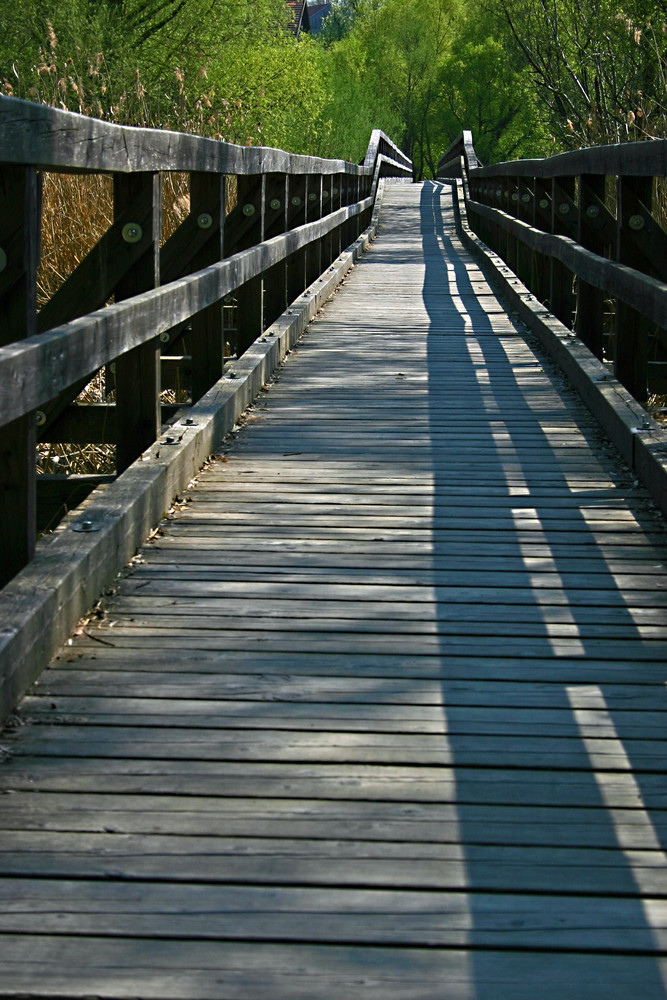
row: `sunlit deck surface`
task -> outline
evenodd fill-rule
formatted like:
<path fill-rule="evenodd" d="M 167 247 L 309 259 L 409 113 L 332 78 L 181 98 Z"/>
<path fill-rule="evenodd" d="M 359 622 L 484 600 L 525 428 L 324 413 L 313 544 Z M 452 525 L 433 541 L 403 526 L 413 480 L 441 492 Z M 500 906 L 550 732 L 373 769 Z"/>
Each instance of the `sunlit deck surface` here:
<path fill-rule="evenodd" d="M 456 236 L 448 187 L 390 185 L 379 239 L 311 327 L 241 427 L 144 549 L 106 604 L 106 617 L 87 622 L 22 705 L 19 724 L 1 740 L 8 753 L 0 772 L 0 996 L 182 1000 L 650 1000 L 667 997 L 667 745 L 667 580 L 665 524 L 557 370 L 507 315 Z"/>

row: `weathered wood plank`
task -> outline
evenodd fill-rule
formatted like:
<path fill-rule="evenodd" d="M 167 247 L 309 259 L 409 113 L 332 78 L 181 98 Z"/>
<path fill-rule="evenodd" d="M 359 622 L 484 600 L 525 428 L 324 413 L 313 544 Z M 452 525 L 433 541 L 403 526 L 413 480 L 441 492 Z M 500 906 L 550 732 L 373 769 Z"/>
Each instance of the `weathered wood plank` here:
<path fill-rule="evenodd" d="M 263 147 L 246 147 L 163 129 L 143 129 L 116 125 L 63 110 L 0 95 L 0 121 L 2 125 L 0 156 L 6 163 L 27 164 L 47 169 L 102 172 L 173 171 L 193 171 L 226 174 L 255 174 L 264 172 L 346 174 L 373 173 L 379 154 L 392 161 L 392 171 L 409 177 L 412 172 L 411 162 L 388 137 L 377 129 L 372 133 L 366 155 L 367 162 L 360 166 L 344 160 L 329 160 L 287 153 L 281 150 Z"/>

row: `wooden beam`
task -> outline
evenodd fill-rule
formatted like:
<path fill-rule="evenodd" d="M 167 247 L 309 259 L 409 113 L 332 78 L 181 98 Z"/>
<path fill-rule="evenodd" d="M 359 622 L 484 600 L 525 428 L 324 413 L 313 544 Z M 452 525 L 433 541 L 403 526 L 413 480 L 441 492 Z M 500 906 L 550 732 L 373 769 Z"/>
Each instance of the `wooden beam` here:
<path fill-rule="evenodd" d="M 616 306 L 614 355 L 614 371 L 617 378 L 639 402 L 645 402 L 648 392 L 648 375 L 647 371 L 649 338 L 649 330 L 646 317 L 630 303 L 619 299 Z M 653 183 L 651 178 L 619 177 L 617 183 L 617 261 L 631 267 L 641 268 L 644 261 L 644 254 L 633 238 L 633 226 L 637 200 L 651 206 Z"/>
<path fill-rule="evenodd" d="M 309 223 L 322 217 L 322 177 L 319 175 L 307 176 L 306 183 L 306 218 Z M 311 284 L 322 273 L 320 240 L 311 242 L 307 250 L 306 261 L 306 283 Z"/>
<path fill-rule="evenodd" d="M 265 176 L 251 177 L 239 176 L 237 180 L 237 206 L 227 223 L 226 231 L 234 242 L 235 250 L 240 251 L 263 242 L 265 194 Z M 239 286 L 236 293 L 237 302 L 236 317 L 237 334 L 236 353 L 239 357 L 263 332 L 262 276 L 257 275 Z M 233 232 L 236 226 L 238 236 Z"/>
<path fill-rule="evenodd" d="M 36 273 L 40 254 L 41 198 L 42 189 L 41 178 L 33 168 L 1 167 L 0 172 L 0 314 L 0 344 L 5 345 L 36 335 Z M 36 437 L 34 415 L 29 408 L 3 428 L 0 437 L 0 522 L 2 534 L 2 557 L 0 561 L 0 587 L 4 585 L 33 558 L 36 538 L 35 509 Z"/>
<path fill-rule="evenodd" d="M 573 287 L 573 274 L 562 261 L 555 257 L 551 257 L 550 292 L 550 305 L 552 312 L 571 330 L 573 325 L 575 301 Z M 559 182 L 554 179 L 551 185 L 551 233 L 572 236 L 576 229 L 576 207 L 573 200 L 574 188 L 574 180 L 564 179 Z"/>
<path fill-rule="evenodd" d="M 288 224 L 288 176 L 284 174 L 267 174 L 266 179 L 266 188 L 264 204 L 264 238 L 269 239 L 284 233 Z M 287 305 L 287 263 L 283 260 L 265 272 L 263 282 L 264 306 L 264 326 L 268 327 L 283 312 Z"/>
<path fill-rule="evenodd" d="M 347 161 L 299 155 L 268 147 L 246 147 L 164 129 L 141 129 L 113 124 L 70 112 L 0 95 L 0 161 L 10 164 L 26 164 L 49 170 L 122 173 L 167 171 L 216 173 L 233 175 L 270 173 L 309 174 L 372 174 L 381 145 L 396 162 L 396 170 L 411 176 L 412 162 L 380 131 L 373 132 L 364 162 L 361 166 Z"/>
<path fill-rule="evenodd" d="M 225 176 L 193 172 L 191 176 L 191 216 L 199 230 L 214 234 L 194 256 L 190 264 L 190 270 L 198 271 L 221 260 L 224 254 L 225 204 Z M 191 344 L 192 366 L 192 402 L 200 398 L 222 375 L 224 364 L 224 332 L 222 303 L 218 302 L 195 314 L 192 319 Z"/>
<path fill-rule="evenodd" d="M 588 174 L 579 178 L 579 198 L 577 214 L 577 242 L 602 257 L 605 253 L 605 243 L 602 233 L 602 225 L 595 225 L 602 216 L 602 209 L 600 204 L 604 198 L 605 177 Z M 602 361 L 604 350 L 604 296 L 601 290 L 580 278 L 578 286 L 576 322 L 576 332 L 589 349 Z"/>
<path fill-rule="evenodd" d="M 117 357 L 115 377 L 117 413 L 116 427 L 117 437 L 117 472 L 121 473 L 156 439 L 160 426 L 159 395 L 160 388 L 159 373 L 160 348 L 159 339 L 155 336 Z M 144 251 L 132 270 L 116 287 L 116 301 L 130 298 L 160 285 L 159 252 L 162 218 L 162 196 L 160 175 L 155 173 L 141 173 L 128 176 L 118 175 L 114 176 L 114 213 L 121 216 L 129 203 L 143 205 L 142 217 L 145 221 L 145 226 L 133 221 L 125 225 L 124 238 L 127 242 L 145 242 Z"/>
<path fill-rule="evenodd" d="M 289 177 L 288 190 L 288 228 L 292 229 L 300 227 L 306 223 L 306 177 Z M 294 301 L 304 290 L 306 286 L 306 254 L 304 250 L 299 250 L 287 258 L 287 297 L 288 303 Z"/>

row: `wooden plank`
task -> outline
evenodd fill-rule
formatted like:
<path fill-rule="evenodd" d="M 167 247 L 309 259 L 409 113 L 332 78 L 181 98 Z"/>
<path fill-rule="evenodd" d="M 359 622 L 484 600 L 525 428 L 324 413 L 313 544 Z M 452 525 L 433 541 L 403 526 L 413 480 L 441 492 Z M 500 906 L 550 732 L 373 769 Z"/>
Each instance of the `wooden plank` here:
<path fill-rule="evenodd" d="M 64 935 L 30 939 L 5 934 L 2 941 L 7 950 L 3 965 L 8 981 L 31 994 L 55 989 L 77 998 L 97 994 L 127 1000 L 141 994 L 151 998 L 168 996 L 176 1000 L 242 1000 L 249 995 L 280 1000 L 307 1000 L 314 995 L 355 1000 L 361 987 L 369 1000 L 380 1000 L 390 995 L 397 1000 L 431 1000 L 434 983 L 446 983 L 450 1000 L 474 1000 L 480 989 L 493 990 L 497 1000 L 530 1000 L 539 981 L 545 1000 L 555 1000 L 575 991 L 582 1000 L 597 1000 L 601 988 L 610 1000 L 623 1000 L 640 980 L 646 1000 L 663 1000 L 662 978 L 665 964 L 660 955 L 642 956 L 581 954 L 576 951 L 520 953 L 502 950 L 479 951 L 471 968 L 469 953 L 463 949 L 399 949 L 371 947 L 267 944 L 260 949 L 248 943 L 143 940 L 139 951 L 134 941 L 90 936 L 84 941 Z M 113 970 L 113 993 L 103 984 L 97 968 L 90 962 L 93 954 L 99 967 Z M 55 957 L 70 970 L 68 977 L 54 970 Z"/>
<path fill-rule="evenodd" d="M 440 812 L 437 803 L 455 806 L 460 800 L 460 780 L 465 779 L 465 804 L 484 806 L 562 807 L 560 818 L 569 810 L 585 807 L 603 823 L 599 789 L 585 772 L 553 771 L 547 773 L 530 769 L 411 767 L 396 765 L 342 765 L 313 762 L 285 763 L 227 762 L 222 770 L 217 762 L 198 761 L 195 771 L 191 762 L 179 760 L 80 759 L 66 767 L 62 758 L 23 757 L 13 762 L 4 785 L 11 793 L 3 799 L 3 816 L 13 815 L 12 828 L 119 833 L 113 821 L 139 825 L 159 813 L 172 816 L 164 831 L 167 836 L 186 835 L 175 828 L 179 816 L 194 825 L 194 815 L 208 815 L 208 821 L 215 824 L 226 812 L 232 833 L 216 828 L 212 835 L 308 838 L 322 836 L 315 824 L 324 820 L 326 837 L 355 842 L 422 844 L 442 842 L 432 826 L 452 817 L 452 811 Z M 607 807 L 622 811 L 623 820 L 642 820 L 637 808 L 664 809 L 666 798 L 662 774 L 642 774 L 643 798 L 622 774 L 611 772 L 603 778 Z M 368 832 L 357 839 L 355 831 L 327 825 L 331 822 L 365 821 Z M 248 827 L 266 812 L 267 824 L 253 834 Z M 284 832 L 270 829 L 270 820 L 282 819 Z M 246 816 L 245 833 L 240 832 L 240 820 Z M 607 850 L 603 844 L 591 844 L 599 850 Z M 492 826 L 484 835 L 493 838 Z M 202 830 L 190 829 L 194 837 Z M 412 829 L 416 836 L 405 836 Z M 246 796 L 252 786 L 253 797 Z"/>
<path fill-rule="evenodd" d="M 355 886 L 465 890 L 468 880 L 460 846 L 455 844 L 346 841 L 185 836 L 95 833 L 21 830 L 4 832 L 0 854 L 0 874 L 26 877 L 73 878 L 106 877 L 111 866 L 117 877 L 126 880 L 161 879 L 166 867 L 172 865 L 174 882 L 205 881 L 210 884 L 233 882 L 237 884 Z M 549 891 L 576 895 L 599 892 L 637 895 L 638 889 L 622 859 L 603 849 L 589 848 L 519 847 L 481 844 L 467 846 L 467 857 L 479 870 L 479 888 L 488 891 Z M 627 859 L 640 876 L 653 879 L 656 894 L 664 894 L 667 883 L 657 852 L 631 851 Z"/>

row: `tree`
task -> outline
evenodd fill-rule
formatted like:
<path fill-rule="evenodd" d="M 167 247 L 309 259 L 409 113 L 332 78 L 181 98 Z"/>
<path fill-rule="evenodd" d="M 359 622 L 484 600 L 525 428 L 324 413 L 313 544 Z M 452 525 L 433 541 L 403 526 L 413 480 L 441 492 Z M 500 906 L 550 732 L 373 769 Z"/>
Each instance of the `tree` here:
<path fill-rule="evenodd" d="M 505 44 L 510 58 L 519 59 L 529 68 L 537 96 L 547 110 L 554 138 L 563 146 L 589 145 L 666 134 L 665 82 L 667 69 L 665 43 L 666 0 L 627 0 L 623 7 L 615 0 L 500 0 L 483 0 Z"/>
<path fill-rule="evenodd" d="M 462 18 L 458 25 L 457 35 L 449 55 L 444 61 L 441 72 L 442 116 L 441 120 L 442 148 L 446 147 L 464 127 L 472 130 L 476 151 L 481 160 L 486 163 L 522 156 L 539 156 L 551 152 L 545 113 L 541 112 L 532 87 L 530 74 L 526 65 L 509 59 L 502 43 L 496 36 L 489 21 L 478 10 Z"/>

